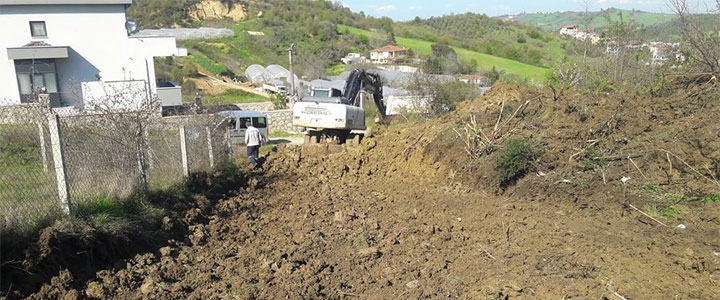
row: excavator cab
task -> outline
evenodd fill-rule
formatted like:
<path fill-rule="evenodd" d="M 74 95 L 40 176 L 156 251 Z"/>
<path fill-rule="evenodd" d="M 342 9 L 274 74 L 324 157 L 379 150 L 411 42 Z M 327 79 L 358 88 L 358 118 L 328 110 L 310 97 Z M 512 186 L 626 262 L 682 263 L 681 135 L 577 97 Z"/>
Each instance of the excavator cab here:
<path fill-rule="evenodd" d="M 322 98 L 327 98 L 342 97 L 342 91 L 339 90 L 334 88 L 313 88 L 311 91 L 311 97 Z"/>

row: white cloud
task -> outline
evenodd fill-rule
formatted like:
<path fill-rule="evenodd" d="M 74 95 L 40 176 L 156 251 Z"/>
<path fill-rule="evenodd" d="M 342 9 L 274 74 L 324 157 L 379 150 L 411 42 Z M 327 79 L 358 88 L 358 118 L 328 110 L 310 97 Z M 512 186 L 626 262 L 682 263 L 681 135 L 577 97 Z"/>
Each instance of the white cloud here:
<path fill-rule="evenodd" d="M 388 12 L 393 11 L 395 10 L 395 6 L 393 4 L 389 4 L 387 5 L 379 6 L 375 8 L 375 11 L 380 12 Z"/>

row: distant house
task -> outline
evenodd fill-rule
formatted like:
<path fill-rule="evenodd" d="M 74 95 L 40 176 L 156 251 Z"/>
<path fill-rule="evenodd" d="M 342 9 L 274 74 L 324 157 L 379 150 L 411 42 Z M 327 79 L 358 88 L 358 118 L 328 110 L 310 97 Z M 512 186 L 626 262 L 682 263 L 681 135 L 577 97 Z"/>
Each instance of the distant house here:
<path fill-rule="evenodd" d="M 490 80 L 486 76 L 471 74 L 467 75 L 464 75 L 459 78 L 461 82 L 473 84 L 477 86 L 489 86 L 490 84 Z"/>
<path fill-rule="evenodd" d="M 343 58 L 341 58 L 341 60 L 344 64 L 349 65 L 358 65 L 367 64 L 371 62 L 364 56 L 358 53 L 349 53 Z"/>
<path fill-rule="evenodd" d="M 680 44 L 678 43 L 653 42 L 646 45 L 650 53 L 650 59 L 649 64 L 654 65 L 661 65 L 672 59 L 679 61 L 684 61 L 685 59 L 680 50 Z"/>
<path fill-rule="evenodd" d="M 562 35 L 565 35 L 575 37 L 577 36 L 579 29 L 578 25 L 565 25 L 567 26 L 563 26 L 560 30 L 560 34 Z"/>
<path fill-rule="evenodd" d="M 647 46 L 639 41 L 630 41 L 622 43 L 615 41 L 608 41 L 606 44 L 606 53 L 615 56 L 620 56 L 620 50 L 624 48 L 624 52 L 631 51 L 636 51 Z"/>
<path fill-rule="evenodd" d="M 377 64 L 385 64 L 390 63 L 400 58 L 404 58 L 408 56 L 408 52 L 407 49 L 393 45 L 388 45 L 383 47 L 375 49 L 370 51 L 370 59 L 372 63 Z"/>
<path fill-rule="evenodd" d="M 595 29 L 594 28 L 591 28 L 587 29 L 578 31 L 576 35 L 575 36 L 576 39 L 583 41 L 591 41 L 592 44 L 597 44 L 600 40 L 600 35 L 596 33 Z"/>
<path fill-rule="evenodd" d="M 119 107 L 117 103 L 112 103 L 114 108 L 131 109 L 146 100 L 157 96 L 170 106 L 180 102 L 179 94 L 180 88 L 168 82 L 156 82 L 153 57 L 186 55 L 187 51 L 176 47 L 175 36 L 141 36 L 136 33 L 137 25 L 126 19 L 126 10 L 133 0 L 0 0 L 0 23 L 5 28 L 0 36 L 0 97 L 0 105 L 13 105 L 38 101 L 37 94 L 50 94 L 51 106 L 80 109 L 108 104 L 111 99 L 131 90 L 141 97 L 135 97 Z"/>

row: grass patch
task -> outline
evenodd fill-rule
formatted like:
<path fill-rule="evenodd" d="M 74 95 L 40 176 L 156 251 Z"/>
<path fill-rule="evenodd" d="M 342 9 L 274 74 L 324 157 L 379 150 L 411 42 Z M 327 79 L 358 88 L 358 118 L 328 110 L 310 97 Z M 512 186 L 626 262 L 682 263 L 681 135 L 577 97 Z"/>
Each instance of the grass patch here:
<path fill-rule="evenodd" d="M 538 82 L 543 82 L 549 73 L 549 69 L 544 68 L 531 65 L 512 60 L 457 47 L 452 47 L 458 55 L 468 61 L 476 61 L 479 67 L 483 69 L 489 70 L 494 67 L 500 69 L 517 76 L 523 79 Z M 431 46 L 433 42 L 417 39 L 396 36 L 396 41 L 398 45 L 412 49 L 417 55 L 426 56 L 431 54 Z M 375 33 L 371 31 L 344 25 L 338 25 L 339 32 L 347 32 L 359 36 L 368 38 Z"/>
<path fill-rule="evenodd" d="M 284 131 L 279 130 L 275 130 L 269 133 L 270 137 L 276 138 L 291 137 L 300 137 L 304 136 L 302 134 L 292 133 Z"/>
<path fill-rule="evenodd" d="M 693 203 L 706 205 L 714 203 L 720 203 L 720 194 L 715 193 L 701 194 L 675 193 L 664 193 L 660 192 L 657 184 L 649 183 L 641 185 L 640 189 L 633 191 L 633 194 L 640 196 L 649 196 L 651 201 L 643 206 L 643 211 L 648 214 L 655 217 L 661 216 L 670 219 L 676 219 L 692 210 L 690 208 Z"/>
<path fill-rule="evenodd" d="M 272 144 L 265 144 L 260 147 L 259 152 L 261 153 L 261 157 L 263 155 L 267 155 L 268 153 L 277 151 L 277 146 Z"/>
<path fill-rule="evenodd" d="M 540 147 L 530 140 L 516 139 L 508 142 L 499 152 L 495 160 L 495 169 L 498 173 L 496 179 L 500 185 L 504 187 L 512 184 L 527 173 L 541 157 L 544 151 Z"/>
<path fill-rule="evenodd" d="M 204 100 L 209 104 L 230 104 L 241 103 L 264 102 L 269 102 L 270 98 L 265 97 L 237 89 L 231 89 L 222 94 L 218 95 L 211 95 L 205 96 Z"/>
<path fill-rule="evenodd" d="M 702 202 L 706 204 L 716 203 L 720 203 L 720 194 L 714 193 L 710 194 L 708 194 L 704 195 L 701 199 Z"/>
<path fill-rule="evenodd" d="M 196 63 L 203 68 L 212 73 L 216 75 L 219 75 L 228 71 L 227 66 L 217 63 L 206 56 L 202 54 L 197 53 L 188 56 L 189 59 Z"/>
<path fill-rule="evenodd" d="M 345 71 L 345 65 L 341 63 L 342 64 L 336 64 L 328 68 L 327 71 L 328 75 L 332 76 L 336 76 L 341 74 L 341 73 Z"/>

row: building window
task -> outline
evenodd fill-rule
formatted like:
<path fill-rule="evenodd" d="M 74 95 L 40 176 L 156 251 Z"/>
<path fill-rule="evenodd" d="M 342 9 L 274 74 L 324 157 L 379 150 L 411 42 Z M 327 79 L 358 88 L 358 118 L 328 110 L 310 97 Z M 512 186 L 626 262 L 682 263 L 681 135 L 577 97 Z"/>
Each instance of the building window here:
<path fill-rule="evenodd" d="M 31 33 L 32 37 L 47 37 L 46 25 L 44 21 L 31 21 L 30 24 Z"/>
<path fill-rule="evenodd" d="M 18 84 L 21 96 L 21 102 L 36 102 L 36 95 L 42 93 L 47 93 L 54 97 L 58 97 L 59 90 L 58 89 L 56 69 L 54 60 L 16 60 L 15 65 Z"/>

